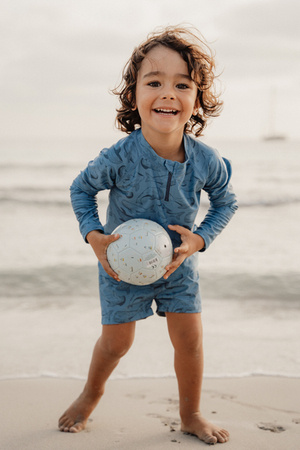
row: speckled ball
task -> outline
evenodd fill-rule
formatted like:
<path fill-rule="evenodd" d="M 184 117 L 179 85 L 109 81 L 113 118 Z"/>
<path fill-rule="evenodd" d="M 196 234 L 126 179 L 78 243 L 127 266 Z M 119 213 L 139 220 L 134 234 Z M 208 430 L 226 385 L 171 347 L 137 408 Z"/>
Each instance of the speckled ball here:
<path fill-rule="evenodd" d="M 118 275 L 121 280 L 134 285 L 145 285 L 152 284 L 163 276 L 166 272 L 165 267 L 172 261 L 173 249 L 172 243 L 169 235 L 163 227 L 154 221 L 143 219 L 132 219 L 122 224 L 115 229 L 112 234 L 119 234 L 120 238 L 108 246 L 107 253 L 107 258 L 109 263 L 112 268 Z"/>

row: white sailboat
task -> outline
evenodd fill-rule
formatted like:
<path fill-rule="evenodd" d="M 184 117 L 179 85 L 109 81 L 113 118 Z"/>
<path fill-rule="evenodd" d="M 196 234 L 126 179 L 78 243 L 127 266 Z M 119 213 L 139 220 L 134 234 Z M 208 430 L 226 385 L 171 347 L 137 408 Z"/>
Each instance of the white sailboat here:
<path fill-rule="evenodd" d="M 271 91 L 270 96 L 270 103 L 269 107 L 268 124 L 267 133 L 264 135 L 263 140 L 268 141 L 280 141 L 285 140 L 287 139 L 286 135 L 277 132 L 276 129 L 276 124 L 277 102 L 277 92 L 275 88 L 274 87 Z"/>

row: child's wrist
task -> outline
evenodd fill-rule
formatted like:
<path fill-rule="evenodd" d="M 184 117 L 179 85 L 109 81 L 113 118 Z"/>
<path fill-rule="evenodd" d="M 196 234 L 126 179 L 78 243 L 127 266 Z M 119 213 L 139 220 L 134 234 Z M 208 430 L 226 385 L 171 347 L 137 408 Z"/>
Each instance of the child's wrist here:
<path fill-rule="evenodd" d="M 93 230 L 87 234 L 86 239 L 90 244 L 94 239 L 99 237 L 99 234 L 104 234 L 103 231 L 99 230 Z"/>
<path fill-rule="evenodd" d="M 196 252 L 197 251 L 201 251 L 205 246 L 205 242 L 201 235 L 194 233 L 195 237 Z"/>

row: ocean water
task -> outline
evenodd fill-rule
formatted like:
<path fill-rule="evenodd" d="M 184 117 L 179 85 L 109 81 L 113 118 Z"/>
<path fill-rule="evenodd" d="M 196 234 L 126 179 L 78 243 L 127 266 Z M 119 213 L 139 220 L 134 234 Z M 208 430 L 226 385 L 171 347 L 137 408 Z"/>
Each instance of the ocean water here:
<path fill-rule="evenodd" d="M 82 241 L 69 199 L 69 186 L 77 174 L 104 146 L 109 145 L 120 137 L 113 134 L 102 137 L 101 142 L 92 139 L 83 141 L 60 140 L 2 141 L 0 149 L 0 200 L 1 216 L 0 225 L 1 247 L 0 272 L 0 332 L 1 344 L 0 378 L 51 376 L 85 378 L 93 346 L 101 331 L 97 279 L 97 263 L 90 247 Z M 239 200 L 239 210 L 228 226 L 207 251 L 199 256 L 202 285 L 205 358 L 205 376 L 243 376 L 249 374 L 278 374 L 286 376 L 300 376 L 299 328 L 300 310 L 299 232 L 300 210 L 300 142 L 284 141 L 271 142 L 257 141 L 209 141 L 233 163 L 233 184 Z M 111 377 L 169 376 L 174 374 L 172 349 L 167 334 L 165 319 L 154 317 L 138 323 L 135 344 Z M 99 210 L 101 219 L 105 221 L 107 192 L 99 193 Z M 209 205 L 204 194 L 197 221 L 203 218 Z"/>

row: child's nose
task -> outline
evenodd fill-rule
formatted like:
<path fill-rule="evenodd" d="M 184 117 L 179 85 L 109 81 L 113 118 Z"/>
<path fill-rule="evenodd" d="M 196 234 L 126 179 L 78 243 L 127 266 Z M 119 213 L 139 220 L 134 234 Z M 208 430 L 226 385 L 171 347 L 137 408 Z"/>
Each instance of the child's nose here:
<path fill-rule="evenodd" d="M 169 99 L 174 100 L 175 99 L 175 95 L 171 94 L 166 94 L 162 96 L 162 99 Z"/>
<path fill-rule="evenodd" d="M 162 99 L 169 99 L 174 100 L 176 96 L 175 97 L 175 93 L 172 87 L 168 87 L 166 86 L 162 93 Z"/>

